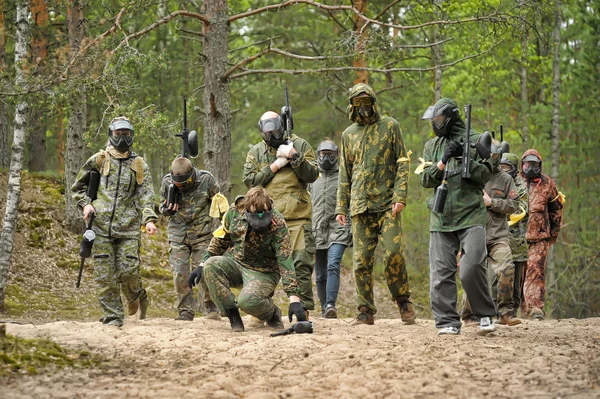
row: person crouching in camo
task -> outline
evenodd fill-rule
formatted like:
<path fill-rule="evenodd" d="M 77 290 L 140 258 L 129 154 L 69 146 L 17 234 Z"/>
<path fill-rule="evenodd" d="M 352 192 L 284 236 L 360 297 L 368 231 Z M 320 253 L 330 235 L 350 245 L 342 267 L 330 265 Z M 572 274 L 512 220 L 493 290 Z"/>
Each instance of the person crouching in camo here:
<path fill-rule="evenodd" d="M 173 274 L 174 286 L 177 297 L 177 305 L 178 315 L 175 320 L 193 321 L 194 317 L 193 300 L 193 292 L 189 288 L 187 283 L 190 272 L 190 257 L 194 266 L 198 264 L 211 239 L 211 217 L 220 218 L 219 208 L 224 213 L 228 206 L 226 198 L 220 193 L 219 187 L 213 175 L 207 171 L 198 169 L 188 158 L 180 157 L 172 161 L 171 172 L 163 177 L 161 188 L 162 201 L 159 210 L 169 218 L 167 230 L 169 242 L 169 259 Z M 220 316 L 214 303 L 211 299 L 205 283 L 200 284 L 199 298 L 203 301 L 207 314 L 207 319 L 220 320 Z M 179 192 L 179 199 L 175 205 L 167 204 L 168 190 L 172 183 Z"/>
<path fill-rule="evenodd" d="M 86 221 L 92 212 L 96 214 L 93 228 L 96 234 L 93 250 L 93 263 L 99 301 L 104 315 L 100 320 L 103 324 L 120 327 L 123 325 L 124 313 L 121 298 L 121 292 L 128 301 L 128 314 L 134 316 L 140 309 L 139 319 L 145 319 L 149 301 L 139 274 L 140 266 L 140 227 L 144 226 L 148 235 L 153 235 L 157 229 L 154 223 L 157 219 L 154 209 L 154 193 L 152 181 L 148 166 L 141 157 L 131 151 L 134 135 L 133 126 L 126 117 L 121 116 L 112 120 L 109 126 L 109 141 L 105 150 L 101 150 L 88 159 L 81 169 L 71 189 L 72 197 L 83 210 L 83 216 Z M 86 192 L 90 174 L 93 170 L 98 171 L 101 177 L 96 200 L 92 203 Z"/>
<path fill-rule="evenodd" d="M 280 329 L 284 327 L 281 317 L 281 310 L 273 303 L 272 296 L 275 288 L 281 279 L 283 289 L 290 301 L 288 315 L 291 323 L 294 314 L 298 321 L 306 321 L 306 314 L 300 299 L 300 290 L 292 258 L 292 246 L 288 229 L 282 214 L 274 208 L 273 201 L 265 189 L 259 186 L 249 190 L 246 195 L 237 197 L 223 217 L 221 226 L 213 233 L 213 237 L 200 265 L 191 274 L 189 280 L 190 288 L 205 279 L 212 298 L 221 311 L 229 318 L 232 330 L 236 332 L 244 332 L 244 325 L 239 310 L 243 311 L 267 324 L 271 328 Z M 237 301 L 230 288 L 241 288 Z"/>

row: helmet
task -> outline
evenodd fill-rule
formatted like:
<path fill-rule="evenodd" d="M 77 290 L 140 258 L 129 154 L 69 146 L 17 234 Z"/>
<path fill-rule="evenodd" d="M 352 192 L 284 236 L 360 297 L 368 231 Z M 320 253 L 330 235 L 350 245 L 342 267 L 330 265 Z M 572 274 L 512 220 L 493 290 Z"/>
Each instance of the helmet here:
<path fill-rule="evenodd" d="M 274 148 L 277 148 L 286 141 L 286 134 L 281 116 L 275 112 L 271 111 L 266 111 L 261 117 L 258 122 L 258 127 L 266 144 Z"/>
<path fill-rule="evenodd" d="M 455 101 L 449 98 L 442 98 L 434 105 L 427 108 L 422 117 L 422 119 L 429 119 L 435 134 L 439 137 L 444 137 L 449 133 L 455 121 L 459 119 L 459 111 L 458 106 Z"/>
<path fill-rule="evenodd" d="M 128 118 L 124 116 L 119 116 L 111 121 L 108 128 L 108 132 L 110 144 L 120 152 L 128 152 L 133 143 L 134 130 L 132 125 Z M 112 133 L 118 130 L 129 130 L 130 133 L 127 135 L 122 135 L 116 136 Z"/>

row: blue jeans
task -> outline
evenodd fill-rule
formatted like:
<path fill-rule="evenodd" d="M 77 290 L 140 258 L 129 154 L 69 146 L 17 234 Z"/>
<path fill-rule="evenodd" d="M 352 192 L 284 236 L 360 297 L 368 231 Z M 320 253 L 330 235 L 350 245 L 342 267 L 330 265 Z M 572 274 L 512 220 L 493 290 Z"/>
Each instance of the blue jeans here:
<path fill-rule="evenodd" d="M 335 307 L 339 290 L 340 282 L 340 263 L 347 245 L 334 243 L 328 249 L 316 250 L 316 257 L 315 268 L 317 292 L 321 306 L 323 312 L 328 304 Z"/>

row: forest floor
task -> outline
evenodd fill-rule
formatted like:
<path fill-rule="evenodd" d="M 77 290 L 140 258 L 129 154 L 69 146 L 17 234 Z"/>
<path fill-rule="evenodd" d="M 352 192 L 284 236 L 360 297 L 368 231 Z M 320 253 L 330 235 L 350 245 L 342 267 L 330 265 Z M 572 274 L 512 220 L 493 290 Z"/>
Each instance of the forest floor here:
<path fill-rule="evenodd" d="M 436 335 L 428 304 L 428 270 L 411 270 L 411 285 L 419 319 L 416 325 L 402 326 L 397 308 L 389 297 L 380 268 L 376 272 L 376 295 L 378 310 L 375 326 L 350 326 L 355 313 L 353 279 L 349 268 L 351 249 L 345 256 L 339 300 L 340 320 L 325 320 L 312 313 L 315 333 L 271 338 L 269 329 L 248 329 L 243 333 L 232 333 L 225 318 L 221 322 L 206 320 L 198 314 L 194 322 L 175 322 L 175 300 L 168 260 L 164 219 L 159 222 L 159 235 L 149 238 L 144 236 L 142 246 L 142 278 L 152 300 L 148 320 L 127 319 L 123 328 L 107 327 L 97 322 L 100 313 L 95 297 L 90 265 L 86 264 L 82 288 L 74 288 L 79 263 L 79 237 L 64 230 L 62 211 L 64 190 L 60 180 L 52 177 L 25 174 L 12 265 L 7 288 L 6 311 L 0 315 L 0 325 L 6 321 L 7 333 L 22 341 L 18 359 L 27 359 L 29 352 L 25 339 L 50 339 L 65 349 L 60 359 L 44 353 L 48 366 L 24 368 L 8 373 L 2 362 L 16 358 L 16 349 L 8 350 L 0 337 L 0 398 L 103 397 L 278 398 L 388 398 L 482 398 L 600 398 L 600 318 L 529 321 L 514 327 L 499 326 L 498 331 L 485 337 L 477 336 L 477 328 L 464 328 L 461 335 L 453 337 Z M 279 291 L 274 300 L 286 310 L 285 297 Z M 79 358 L 84 360 L 72 366 L 57 363 Z M 3 211 L 5 191 L 0 189 L 0 215 Z M 0 174 L 0 187 L 6 187 L 6 174 Z"/>

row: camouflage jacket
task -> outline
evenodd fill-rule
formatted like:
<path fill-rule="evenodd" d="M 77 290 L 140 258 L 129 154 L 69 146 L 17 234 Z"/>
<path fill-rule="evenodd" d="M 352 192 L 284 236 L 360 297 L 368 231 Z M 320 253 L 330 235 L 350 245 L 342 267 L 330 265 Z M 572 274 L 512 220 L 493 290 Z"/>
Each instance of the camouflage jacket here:
<path fill-rule="evenodd" d="M 345 226 L 340 225 L 335 219 L 336 215 L 335 213 L 338 184 L 339 171 L 336 165 L 335 169 L 327 170 L 321 170 L 319 177 L 309 188 L 313 208 L 312 217 L 312 223 L 317 250 L 328 249 L 332 244 L 337 243 L 349 246 L 352 241 L 350 219 Z"/>
<path fill-rule="evenodd" d="M 470 179 L 462 179 L 460 175 L 449 178 L 447 182 L 448 195 L 443 214 L 431 212 L 430 221 L 430 231 L 443 232 L 452 232 L 475 226 L 486 226 L 486 208 L 482 196 L 484 187 L 490 178 L 492 171 L 492 165 L 490 160 L 484 161 L 478 158 L 476 150 L 472 149 L 471 154 Z M 453 140 L 458 140 L 466 138 L 466 130 L 464 122 L 460 119 L 455 122 L 448 137 L 436 137 L 426 142 L 424 149 L 423 157 L 425 162 L 432 162 L 432 164 L 424 169 L 420 176 L 420 183 L 423 187 L 432 189 L 432 196 L 428 197 L 426 201 L 428 207 L 431 211 L 433 205 L 435 190 L 442 182 L 444 172 L 437 169 L 437 164 L 442 158 L 446 145 Z M 460 161 L 452 157 L 445 167 L 451 170 L 460 168 Z M 471 132 L 471 140 L 474 144 L 481 134 Z"/>
<path fill-rule="evenodd" d="M 314 153 L 309 143 L 293 133 L 290 139 L 298 155 L 297 159 L 291 161 L 276 173 L 271 172 L 270 166 L 276 159 L 277 149 L 270 147 L 263 141 L 255 145 L 249 150 L 245 163 L 243 180 L 248 188 L 254 187 L 259 185 L 265 188 L 274 201 L 275 207 L 287 221 L 311 218 L 312 209 L 309 194 L 307 190 L 307 184 L 314 182 L 318 176 L 318 168 Z"/>
<path fill-rule="evenodd" d="M 203 258 L 203 262 L 212 256 L 219 256 L 223 255 L 234 259 L 248 269 L 265 273 L 280 273 L 283 289 L 288 297 L 292 295 L 299 295 L 299 287 L 292 258 L 292 247 L 286 223 L 280 212 L 274 210 L 272 224 L 267 232 L 260 234 L 250 229 L 247 220 L 246 215 L 241 206 L 241 195 L 233 203 L 223 217 L 221 227 L 218 231 L 222 231 L 223 235 L 215 233 Z"/>
<path fill-rule="evenodd" d="M 88 159 L 81 169 L 71 189 L 72 196 L 80 208 L 91 203 L 91 199 L 86 195 L 90 171 L 95 170 L 101 172 L 97 198 L 92 204 L 96 211 L 93 229 L 97 235 L 110 238 L 139 238 L 141 225 L 158 220 L 154 210 L 154 193 L 151 175 L 148 166 L 142 158 L 131 152 L 130 157 L 126 159 L 117 159 L 112 157 L 105 151 L 100 151 Z"/>
<path fill-rule="evenodd" d="M 203 241 L 209 241 L 211 237 L 211 225 L 212 219 L 209 215 L 212 197 L 220 191 L 216 180 L 212 174 L 205 170 L 201 170 L 194 166 L 195 179 L 192 187 L 186 191 L 181 190 L 181 197 L 178 203 L 179 205 L 178 211 L 173 215 L 169 217 L 169 223 L 167 229 L 169 242 L 182 243 L 187 239 L 187 242 L 192 245 Z M 165 202 L 167 198 L 169 185 L 173 183 L 170 173 L 163 177 L 161 187 L 161 203 L 159 208 L 160 212 L 163 212 Z"/>
<path fill-rule="evenodd" d="M 340 151 L 339 182 L 337 197 L 336 215 L 346 215 L 349 211 L 351 216 L 367 212 L 375 213 L 390 210 L 393 203 L 407 203 L 407 194 L 409 174 L 409 160 L 400 126 L 394 118 L 388 117 L 380 117 L 378 107 L 374 107 L 376 123 L 364 124 L 356 122 L 347 128 L 342 134 Z M 365 92 L 375 98 L 375 94 L 369 86 L 356 85 L 351 96 Z M 353 119 L 352 109 L 349 115 Z"/>
<path fill-rule="evenodd" d="M 514 213 L 520 213 L 525 212 L 525 216 L 516 223 L 509 227 L 509 241 L 513 259 L 515 261 L 528 261 L 528 246 L 526 238 L 528 219 L 528 196 L 527 187 L 520 175 L 516 175 L 514 179 L 513 178 L 516 187 L 519 200 L 519 209 Z"/>
<path fill-rule="evenodd" d="M 492 200 L 491 206 L 487 207 L 486 228 L 486 242 L 489 244 L 509 237 L 507 216 L 517 211 L 519 202 L 516 187 L 514 181 L 508 174 L 503 172 L 497 167 L 494 170 L 490 179 L 485 185 L 484 189 Z"/>
<path fill-rule="evenodd" d="M 528 187 L 529 205 L 529 219 L 527 231 L 527 242 L 538 242 L 544 240 L 549 240 L 551 244 L 555 243 L 560 231 L 562 220 L 563 206 L 559 196 L 558 190 L 554 181 L 550 176 L 543 174 L 539 177 L 533 179 L 529 179 L 521 174 Z M 541 160 L 541 155 L 534 149 L 525 151 L 520 161 L 528 155 L 535 155 Z"/>

